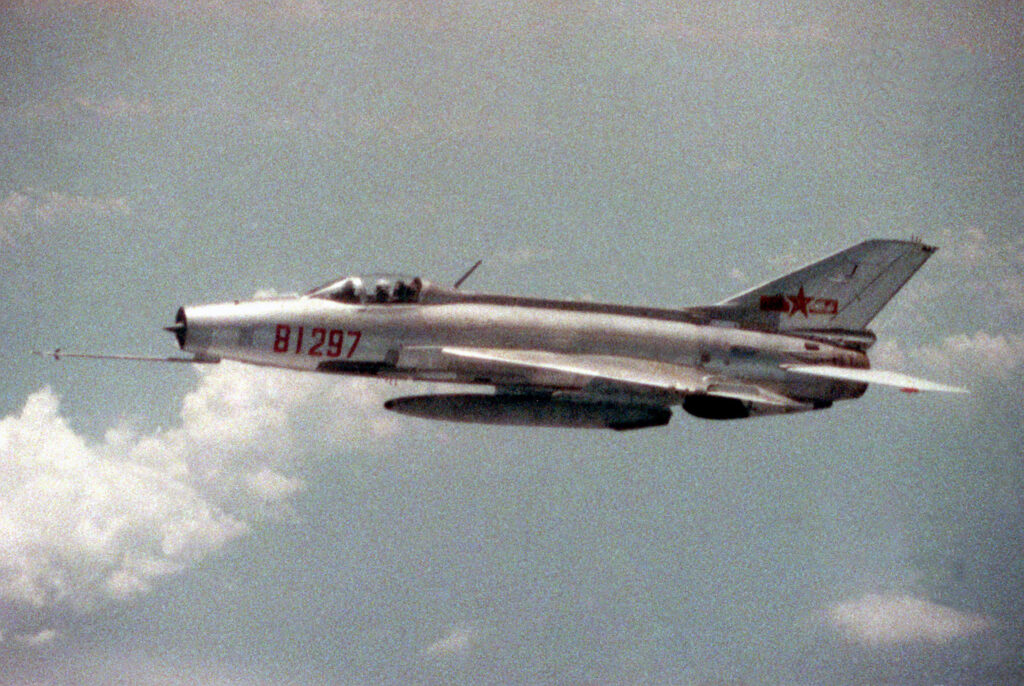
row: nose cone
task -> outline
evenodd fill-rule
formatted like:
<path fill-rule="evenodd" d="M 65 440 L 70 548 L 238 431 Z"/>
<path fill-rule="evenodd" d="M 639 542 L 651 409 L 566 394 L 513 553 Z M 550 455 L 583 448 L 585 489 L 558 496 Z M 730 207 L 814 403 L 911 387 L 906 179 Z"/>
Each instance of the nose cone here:
<path fill-rule="evenodd" d="M 177 312 L 174 325 L 165 327 L 164 329 L 174 334 L 180 348 L 184 349 L 187 331 L 187 322 L 184 307 L 180 307 Z"/>

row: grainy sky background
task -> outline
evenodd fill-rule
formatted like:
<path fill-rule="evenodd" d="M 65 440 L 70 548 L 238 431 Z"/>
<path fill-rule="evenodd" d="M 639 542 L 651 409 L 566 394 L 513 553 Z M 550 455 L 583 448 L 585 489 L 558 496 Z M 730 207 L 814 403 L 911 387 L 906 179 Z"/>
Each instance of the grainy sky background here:
<path fill-rule="evenodd" d="M 732 3 L 386 2 L 53 2 L 6 2 L 0 12 L 0 412 L 0 684 L 1016 684 L 1024 680 L 1024 232 L 1024 18 L 1017 2 Z M 875 364 L 971 387 L 971 397 L 909 396 L 872 388 L 863 400 L 805 416 L 710 424 L 680 413 L 668 428 L 626 434 L 450 425 L 391 416 L 380 403 L 412 387 L 221 365 L 202 370 L 32 358 L 34 347 L 173 354 L 173 340 L 162 331 L 179 304 L 300 290 L 347 272 L 392 269 L 450 282 L 478 257 L 486 260 L 467 288 L 672 306 L 711 302 L 860 240 L 913 235 L 942 248 L 876 321 Z"/>

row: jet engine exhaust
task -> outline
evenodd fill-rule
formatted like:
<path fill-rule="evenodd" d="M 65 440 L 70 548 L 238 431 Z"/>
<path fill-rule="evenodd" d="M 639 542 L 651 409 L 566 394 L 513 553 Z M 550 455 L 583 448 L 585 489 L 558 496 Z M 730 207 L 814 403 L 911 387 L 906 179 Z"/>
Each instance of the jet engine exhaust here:
<path fill-rule="evenodd" d="M 608 428 L 619 431 L 667 425 L 672 415 L 671 410 L 664 406 L 578 400 L 537 395 L 437 394 L 394 398 L 383 403 L 386 409 L 403 414 L 429 419 L 471 423 L 572 428 Z"/>

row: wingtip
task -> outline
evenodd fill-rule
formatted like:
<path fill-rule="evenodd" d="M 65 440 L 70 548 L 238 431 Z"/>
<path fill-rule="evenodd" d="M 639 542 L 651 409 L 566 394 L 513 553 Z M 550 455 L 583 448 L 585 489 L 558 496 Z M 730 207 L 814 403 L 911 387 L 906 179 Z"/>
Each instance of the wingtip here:
<path fill-rule="evenodd" d="M 965 388 L 934 383 L 927 388 L 910 387 L 900 388 L 899 390 L 904 393 L 911 394 L 921 393 L 925 391 L 931 391 L 957 394 L 970 395 L 971 391 Z"/>

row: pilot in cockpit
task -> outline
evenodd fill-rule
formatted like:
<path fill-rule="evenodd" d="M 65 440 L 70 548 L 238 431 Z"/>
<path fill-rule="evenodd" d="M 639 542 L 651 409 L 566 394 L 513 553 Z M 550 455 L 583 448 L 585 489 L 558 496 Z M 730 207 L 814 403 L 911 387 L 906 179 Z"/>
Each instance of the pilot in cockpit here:
<path fill-rule="evenodd" d="M 347 280 L 336 293 L 334 297 L 337 300 L 344 303 L 353 303 L 358 301 L 355 284 L 352 280 Z"/>
<path fill-rule="evenodd" d="M 374 282 L 372 292 L 367 293 L 362 279 L 358 277 L 350 277 L 326 287 L 311 292 L 341 303 L 352 304 L 405 304 L 418 302 L 424 285 L 421 279 L 417 278 L 409 280 L 404 279 L 382 278 L 378 279 Z"/>
<path fill-rule="evenodd" d="M 393 301 L 397 303 L 402 303 L 409 302 L 410 289 L 406 284 L 404 280 L 398 280 L 394 286 L 393 295 Z"/>

